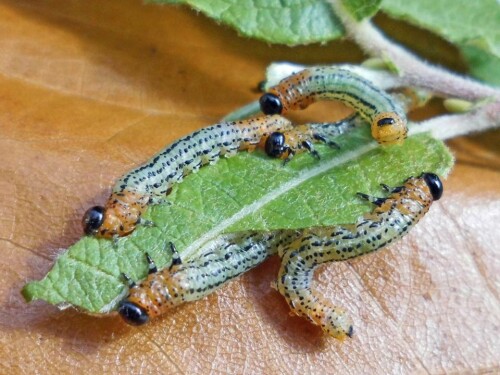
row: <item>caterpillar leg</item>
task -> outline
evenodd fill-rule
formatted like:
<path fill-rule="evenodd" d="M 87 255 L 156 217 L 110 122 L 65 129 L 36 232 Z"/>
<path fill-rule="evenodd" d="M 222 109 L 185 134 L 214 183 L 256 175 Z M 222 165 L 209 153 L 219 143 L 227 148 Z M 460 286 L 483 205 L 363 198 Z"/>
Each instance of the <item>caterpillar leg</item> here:
<path fill-rule="evenodd" d="M 372 203 L 377 206 L 381 206 L 386 200 L 386 198 L 382 198 L 371 196 L 367 194 L 358 192 L 357 195 L 359 197 Z"/>
<path fill-rule="evenodd" d="M 173 266 L 177 266 L 182 264 L 182 262 L 179 254 L 175 246 L 171 241 L 169 244 L 170 250 L 172 254 L 172 261 L 170 266 L 169 269 L 172 269 Z"/>
<path fill-rule="evenodd" d="M 322 135 L 315 133 L 313 133 L 313 138 L 318 141 L 323 143 L 331 147 L 339 149 L 341 148 L 337 143 L 327 139 Z"/>
<path fill-rule="evenodd" d="M 158 271 L 157 267 L 155 263 L 148 253 L 145 253 L 148 264 L 148 274 L 156 273 Z"/>
<path fill-rule="evenodd" d="M 392 194 L 393 193 L 397 193 L 401 192 L 404 187 L 403 186 L 391 187 L 383 183 L 379 185 L 387 192 Z"/>
<path fill-rule="evenodd" d="M 295 156 L 296 152 L 289 147 L 287 147 L 287 153 L 288 153 L 286 158 L 285 158 L 283 162 L 283 166 L 284 166 L 291 161 L 294 156 Z"/>
<path fill-rule="evenodd" d="M 153 221 L 145 219 L 141 217 L 140 217 L 138 221 L 137 220 L 137 225 L 142 225 L 148 227 L 154 227 L 155 225 L 155 223 Z"/>
<path fill-rule="evenodd" d="M 121 273 L 122 278 L 124 279 L 127 284 L 130 290 L 131 287 L 132 288 L 136 287 L 136 283 L 126 274 L 125 273 Z"/>
<path fill-rule="evenodd" d="M 320 159 L 320 155 L 314 148 L 313 144 L 308 140 L 306 140 L 302 142 L 302 146 L 308 150 L 312 156 L 319 160 Z"/>
<path fill-rule="evenodd" d="M 277 284 L 278 290 L 285 298 L 294 313 L 300 316 L 305 317 L 313 323 L 321 327 L 323 331 L 338 339 L 342 339 L 353 336 L 353 326 L 350 318 L 343 309 L 335 306 L 328 301 L 324 299 L 311 289 L 312 278 L 316 266 L 327 261 L 322 261 L 315 256 L 317 249 L 309 247 L 307 251 L 289 251 L 284 254 L 278 277 Z"/>

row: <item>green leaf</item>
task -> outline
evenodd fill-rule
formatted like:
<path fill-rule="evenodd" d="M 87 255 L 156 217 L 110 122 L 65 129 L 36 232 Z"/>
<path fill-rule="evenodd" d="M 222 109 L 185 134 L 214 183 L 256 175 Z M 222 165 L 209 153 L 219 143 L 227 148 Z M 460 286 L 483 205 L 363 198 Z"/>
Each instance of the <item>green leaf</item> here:
<path fill-rule="evenodd" d="M 410 137 L 404 145 L 382 148 L 373 142 L 367 125 L 335 140 L 343 147 L 339 150 L 317 145 L 322 157 L 319 161 L 306 154 L 298 155 L 285 167 L 280 160 L 271 160 L 259 152 L 251 153 L 243 152 L 233 158 L 221 160 L 215 165 L 203 168 L 196 174 L 187 176 L 182 184 L 178 185 L 169 197 L 171 203 L 151 207 L 144 216 L 156 223 L 156 227 L 140 227 L 130 236 L 120 239 L 115 249 L 111 241 L 84 237 L 58 258 L 53 268 L 43 280 L 29 283 L 22 289 L 26 301 L 41 299 L 53 304 L 71 304 L 93 313 L 111 311 L 127 291 L 120 274 L 124 272 L 135 280 L 143 279 L 147 273 L 147 264 L 144 253 L 148 251 L 160 268 L 169 264 L 170 256 L 164 249 L 170 241 L 174 242 L 184 259 L 193 259 L 204 243 L 222 233 L 246 230 L 263 230 L 283 228 L 297 228 L 353 222 L 357 217 L 371 209 L 370 205 L 354 196 L 359 191 L 374 194 L 383 194 L 379 186 L 381 182 L 395 186 L 411 175 L 417 175 L 424 171 L 431 171 L 445 177 L 452 166 L 453 158 L 442 142 L 423 134 Z"/>
<path fill-rule="evenodd" d="M 326 1 L 308 0 L 180 0 L 175 3 L 182 3 L 202 12 L 217 21 L 229 25 L 239 31 L 242 35 L 262 40 L 267 42 L 292 46 L 297 45 L 329 41 L 341 37 L 343 33 L 343 27 L 337 17 L 333 12 L 330 5 Z M 158 0 L 152 0 L 157 3 L 169 3 L 172 1 Z"/>
<path fill-rule="evenodd" d="M 497 0 L 421 0 L 417 1 L 397 0 L 383 0 L 382 9 L 391 16 L 395 18 L 405 20 L 413 24 L 430 30 L 458 46 L 465 47 L 472 47 L 486 55 L 496 59 L 500 59 L 500 7 Z M 471 64 L 472 72 L 476 71 L 476 66 Z M 498 81 L 498 70 L 494 77 Z M 473 59 L 469 59 L 472 64 L 477 62 Z M 489 76 L 487 81 L 493 82 Z"/>
<path fill-rule="evenodd" d="M 382 0 L 341 0 L 346 10 L 348 10 L 357 21 L 361 20 L 365 18 L 373 16 L 379 9 Z"/>
<path fill-rule="evenodd" d="M 500 86 L 500 57 L 493 56 L 482 49 L 478 47 L 470 45 L 462 45 L 460 48 L 462 53 L 469 65 L 471 74 L 484 81 L 495 85 Z"/>
<path fill-rule="evenodd" d="M 500 78 L 497 73 L 500 63 L 500 6 L 496 0 L 424 0 L 416 1 L 394 0 L 342 0 L 345 7 L 357 21 L 377 13 L 380 5 L 384 11 L 396 19 L 400 19 L 432 31 L 458 46 L 469 63 L 471 72 L 475 76 L 488 82 L 498 84 Z M 339 38 L 344 34 L 343 27 L 327 0 L 182 0 L 152 0 L 157 3 L 172 4 L 186 4 L 216 20 L 231 26 L 244 35 L 271 43 L 283 44 L 291 46 L 320 42 L 325 42 Z"/>

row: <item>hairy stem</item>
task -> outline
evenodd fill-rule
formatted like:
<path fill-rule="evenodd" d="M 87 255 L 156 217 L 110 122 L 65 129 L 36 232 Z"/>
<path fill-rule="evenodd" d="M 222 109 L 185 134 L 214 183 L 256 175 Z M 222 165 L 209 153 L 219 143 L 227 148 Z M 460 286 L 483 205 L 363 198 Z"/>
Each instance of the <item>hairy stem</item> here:
<path fill-rule="evenodd" d="M 388 90 L 406 87 L 414 87 L 445 97 L 459 98 L 470 101 L 481 101 L 488 97 L 488 101 L 468 113 L 462 114 L 444 115 L 420 123 L 412 132 L 431 131 L 436 138 L 446 139 L 478 131 L 483 131 L 500 126 L 500 89 L 495 88 L 462 76 L 450 72 L 444 69 L 424 62 L 420 58 L 388 39 L 368 20 L 358 22 L 344 9 L 341 0 L 329 0 L 335 12 L 341 19 L 348 35 L 370 56 L 389 60 L 397 68 L 398 74 L 387 71 L 371 69 L 366 67 L 347 64 L 338 66 L 358 74 L 369 80 L 382 89 Z M 282 79 L 307 67 L 306 66 L 281 62 L 272 64 L 268 67 L 267 74 L 266 88 L 275 85 Z M 258 102 L 254 102 L 228 115 L 225 119 L 237 119 L 258 113 Z"/>
<path fill-rule="evenodd" d="M 479 100 L 487 97 L 491 97 L 500 102 L 500 90 L 467 78 L 452 73 L 439 67 L 425 63 L 415 55 L 386 38 L 369 20 L 358 22 L 345 10 L 340 0 L 329 0 L 335 12 L 343 22 L 347 35 L 353 40 L 370 56 L 388 59 L 398 68 L 401 82 L 406 86 L 423 88 L 442 96 L 462 98 L 468 100 Z"/>
<path fill-rule="evenodd" d="M 461 114 L 444 115 L 432 118 L 415 124 L 410 130 L 410 135 L 429 131 L 436 138 L 444 140 L 476 132 L 489 130 L 500 127 L 500 102 L 485 105 L 473 111 L 467 113 Z"/>

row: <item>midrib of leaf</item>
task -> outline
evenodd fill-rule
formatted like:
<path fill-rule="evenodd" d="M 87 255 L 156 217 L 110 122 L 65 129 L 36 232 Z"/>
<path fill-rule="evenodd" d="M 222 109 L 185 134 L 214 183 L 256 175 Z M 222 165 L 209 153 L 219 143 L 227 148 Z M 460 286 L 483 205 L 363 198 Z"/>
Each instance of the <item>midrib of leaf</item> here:
<path fill-rule="evenodd" d="M 359 158 L 378 147 L 377 143 L 373 142 L 369 142 L 359 148 L 319 164 L 318 166 L 305 170 L 276 189 L 263 196 L 252 203 L 245 206 L 239 211 L 217 225 L 196 240 L 190 245 L 183 250 L 183 254 L 187 259 L 196 258 L 205 243 L 223 233 L 229 228 L 251 214 L 262 208 L 267 204 L 275 200 L 284 195 L 289 191 L 303 183 L 313 178 L 334 168 Z"/>

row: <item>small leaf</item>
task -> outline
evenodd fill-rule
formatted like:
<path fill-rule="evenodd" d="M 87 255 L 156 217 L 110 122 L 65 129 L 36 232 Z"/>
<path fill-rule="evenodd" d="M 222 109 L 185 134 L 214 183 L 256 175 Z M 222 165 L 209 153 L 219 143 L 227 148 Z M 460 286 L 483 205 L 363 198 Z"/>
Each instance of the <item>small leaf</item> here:
<path fill-rule="evenodd" d="M 247 0 L 243 1 L 235 0 L 180 0 L 175 3 L 182 3 L 202 12 L 217 21 L 231 26 L 239 31 L 242 35 L 262 40 L 271 43 L 283 44 L 291 46 L 329 41 L 343 36 L 343 28 L 341 23 L 330 6 L 326 1 L 306 0 Z M 172 1 L 158 0 L 153 1 L 157 3 L 169 3 Z"/>
<path fill-rule="evenodd" d="M 471 65 L 472 73 L 479 73 L 478 77 L 494 83 L 498 82 L 498 73 L 489 76 L 481 72 L 482 70 L 476 67 L 475 62 L 484 63 L 485 59 L 491 64 L 492 59 L 496 59 L 496 68 L 500 57 L 500 7 L 497 0 L 423 0 L 417 1 L 395 0 L 383 0 L 382 9 L 392 17 L 403 20 L 432 31 L 458 46 L 464 51 L 464 47 L 475 48 L 477 53 L 481 51 L 483 55 L 479 61 L 475 58 L 471 58 L 471 50 L 466 48 L 465 53 Z"/>
<path fill-rule="evenodd" d="M 495 85 L 500 86 L 500 57 L 493 55 L 478 47 L 471 45 L 461 45 L 460 48 L 463 55 L 469 64 L 471 73 L 476 77 L 484 81 Z"/>
<path fill-rule="evenodd" d="M 379 9 L 382 0 L 341 0 L 344 6 L 352 15 L 358 21 L 363 19 L 369 17 L 373 16 Z"/>
<path fill-rule="evenodd" d="M 363 127 L 336 139 L 343 149 L 338 150 L 319 145 L 317 148 L 323 158 L 319 161 L 306 154 L 299 155 L 284 167 L 281 160 L 271 160 L 259 152 L 251 153 L 244 152 L 230 159 L 220 160 L 216 165 L 203 168 L 196 174 L 187 176 L 184 182 L 176 187 L 169 197 L 170 204 L 153 206 L 146 213 L 145 217 L 155 222 L 155 227 L 141 227 L 129 236 L 119 240 L 116 248 L 111 241 L 85 237 L 58 258 L 53 268 L 43 280 L 26 284 L 22 293 L 27 301 L 42 299 L 53 304 L 68 303 L 93 313 L 104 313 L 113 309 L 127 290 L 120 274 L 124 272 L 137 281 L 147 275 L 146 250 L 160 267 L 164 267 L 170 262 L 170 254 L 164 250 L 170 241 L 174 242 L 184 259 L 193 258 L 205 242 L 225 232 L 287 228 L 297 228 L 353 222 L 358 216 L 370 210 L 370 205 L 356 198 L 356 191 L 382 195 L 379 184 L 383 182 L 395 186 L 411 175 L 417 175 L 425 171 L 431 171 L 443 176 L 447 175 L 454 160 L 442 142 L 423 134 L 411 137 L 401 146 L 382 148 L 370 139 L 369 127 Z"/>

